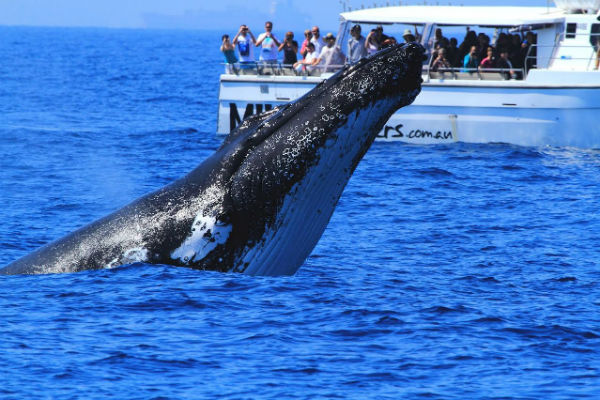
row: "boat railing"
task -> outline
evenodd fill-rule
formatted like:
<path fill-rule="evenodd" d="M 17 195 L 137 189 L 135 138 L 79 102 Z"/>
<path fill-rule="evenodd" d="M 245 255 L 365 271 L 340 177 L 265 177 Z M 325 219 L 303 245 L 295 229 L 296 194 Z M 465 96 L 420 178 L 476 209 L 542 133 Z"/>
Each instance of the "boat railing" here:
<path fill-rule="evenodd" d="M 515 79 L 522 79 L 524 72 L 524 68 L 462 68 L 464 67 L 439 68 L 435 70 L 430 70 L 432 69 L 424 66 L 424 74 L 428 76 L 429 79 L 452 80 L 474 80 L 495 81 L 499 81 Z"/>
<path fill-rule="evenodd" d="M 239 63 L 230 64 L 228 63 L 223 64 L 225 67 L 225 73 L 231 75 L 273 76 L 309 76 L 318 77 L 326 73 L 333 73 L 344 67 L 344 65 L 335 65 L 331 64 L 327 65 L 303 65 L 295 69 L 292 64 L 274 63 L 265 63 L 258 61 L 259 62 Z"/>
<path fill-rule="evenodd" d="M 559 62 L 564 66 L 569 66 L 576 70 L 587 71 L 591 71 L 595 69 L 595 61 L 598 56 L 598 50 L 589 45 L 568 45 L 560 44 L 546 45 L 532 44 L 527 51 L 524 64 L 526 75 L 530 69 L 538 68 L 539 50 L 543 51 L 549 49 L 546 53 L 549 54 L 544 57 L 549 68 Z M 572 50 L 575 55 L 569 54 L 565 54 L 565 50 Z"/>

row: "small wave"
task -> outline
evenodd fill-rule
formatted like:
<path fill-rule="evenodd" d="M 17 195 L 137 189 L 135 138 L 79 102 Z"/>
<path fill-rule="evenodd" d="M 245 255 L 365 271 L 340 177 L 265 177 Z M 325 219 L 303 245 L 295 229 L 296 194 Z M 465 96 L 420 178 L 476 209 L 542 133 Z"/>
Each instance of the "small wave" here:
<path fill-rule="evenodd" d="M 456 279 L 458 280 L 473 281 L 475 281 L 489 283 L 500 283 L 500 281 L 495 278 L 491 276 L 487 277 L 479 277 L 471 275 L 467 275 Z"/>
<path fill-rule="evenodd" d="M 429 307 L 421 311 L 428 313 L 442 314 L 453 313 L 467 313 L 472 311 L 472 310 L 464 306 L 461 305 L 454 308 L 443 306 L 439 306 Z"/>
<path fill-rule="evenodd" d="M 526 169 L 518 165 L 504 165 L 500 168 L 503 170 L 512 171 L 519 170 L 523 170 Z"/>
<path fill-rule="evenodd" d="M 474 320 L 471 322 L 482 323 L 504 323 L 505 321 L 503 318 L 499 317 L 483 317 Z"/>
<path fill-rule="evenodd" d="M 558 282 L 576 282 L 578 278 L 570 276 L 564 276 L 566 277 L 555 278 L 554 280 Z"/>
<path fill-rule="evenodd" d="M 189 102 L 192 100 L 191 99 L 187 97 L 177 96 L 155 96 L 157 97 L 153 97 L 145 99 L 145 102 L 151 103 L 162 102 Z"/>
<path fill-rule="evenodd" d="M 558 340 L 564 340 L 569 338 L 600 339 L 600 334 L 589 330 L 578 330 L 556 324 L 551 326 L 541 325 L 529 328 L 523 327 L 507 327 L 500 330 L 502 331 L 512 333 L 529 338 L 533 338 L 537 339 L 542 338 L 550 338 Z"/>
<path fill-rule="evenodd" d="M 405 324 L 406 323 L 402 320 L 391 316 L 383 316 L 375 323 L 378 325 L 390 326 L 401 325 Z"/>
<path fill-rule="evenodd" d="M 190 128 L 171 129 L 163 130 L 156 132 L 159 134 L 191 134 L 200 132 L 194 128 L 190 127 L 188 127 Z"/>
<path fill-rule="evenodd" d="M 455 175 L 446 170 L 440 168 L 432 167 L 433 168 L 428 168 L 413 170 L 417 173 L 422 175 L 433 176 L 442 176 L 446 177 Z"/>
<path fill-rule="evenodd" d="M 330 331 L 330 333 L 336 336 L 339 336 L 351 338 L 366 337 L 378 335 L 382 334 L 384 335 L 392 333 L 394 331 L 387 329 L 339 329 L 337 330 Z"/>
<path fill-rule="evenodd" d="M 536 159 L 543 158 L 544 154 L 537 150 L 530 148 L 522 147 L 518 147 L 514 146 L 512 151 L 507 154 L 505 158 L 512 159 Z"/>
<path fill-rule="evenodd" d="M 298 374 L 307 374 L 309 375 L 318 373 L 323 372 L 319 369 L 314 367 L 309 367 L 305 368 L 296 369 L 290 368 L 282 368 L 272 369 L 272 372 L 280 372 Z"/>
<path fill-rule="evenodd" d="M 124 75 L 119 75 L 117 76 L 111 77 L 106 80 L 109 82 L 120 82 L 124 81 L 128 79 L 128 76 Z"/>

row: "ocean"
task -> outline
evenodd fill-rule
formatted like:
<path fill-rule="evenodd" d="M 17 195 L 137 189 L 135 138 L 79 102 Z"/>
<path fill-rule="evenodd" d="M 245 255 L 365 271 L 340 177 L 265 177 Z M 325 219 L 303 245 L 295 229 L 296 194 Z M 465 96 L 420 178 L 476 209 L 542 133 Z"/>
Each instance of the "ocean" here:
<path fill-rule="evenodd" d="M 600 398 L 600 149 L 464 144 L 422 146 L 375 142 L 353 175 L 320 242 L 298 272 L 292 277 L 258 277 L 143 264 L 73 274 L 0 277 L 0 399 L 46 398 L 67 399 L 203 399 L 593 399 Z M 186 174 L 217 148 L 222 138 L 216 135 L 218 77 L 221 72 L 220 32 L 0 27 L 0 267 Z"/>

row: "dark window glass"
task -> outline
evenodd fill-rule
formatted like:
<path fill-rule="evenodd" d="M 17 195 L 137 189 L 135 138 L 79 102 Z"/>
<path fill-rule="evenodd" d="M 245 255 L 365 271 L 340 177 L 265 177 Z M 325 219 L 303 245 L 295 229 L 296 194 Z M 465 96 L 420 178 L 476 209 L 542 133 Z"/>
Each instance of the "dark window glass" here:
<path fill-rule="evenodd" d="M 568 23 L 566 29 L 566 38 L 575 38 L 576 36 L 577 23 Z"/>

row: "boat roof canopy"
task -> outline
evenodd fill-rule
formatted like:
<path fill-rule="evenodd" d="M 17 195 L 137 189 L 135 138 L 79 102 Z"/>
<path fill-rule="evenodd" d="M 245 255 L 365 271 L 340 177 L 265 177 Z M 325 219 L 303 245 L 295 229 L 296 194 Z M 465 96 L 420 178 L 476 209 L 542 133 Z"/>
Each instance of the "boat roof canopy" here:
<path fill-rule="evenodd" d="M 420 6 L 398 6 L 364 9 L 342 13 L 341 16 L 343 20 L 359 23 L 380 24 L 392 24 L 396 23 L 409 24 L 419 24 L 434 23 L 438 25 L 444 25 L 511 26 L 551 24 L 563 21 L 565 16 L 564 11 L 556 8 L 536 7 L 501 6 L 437 6 L 424 5 Z"/>

